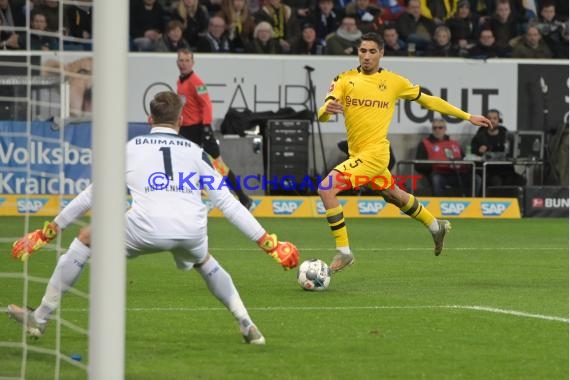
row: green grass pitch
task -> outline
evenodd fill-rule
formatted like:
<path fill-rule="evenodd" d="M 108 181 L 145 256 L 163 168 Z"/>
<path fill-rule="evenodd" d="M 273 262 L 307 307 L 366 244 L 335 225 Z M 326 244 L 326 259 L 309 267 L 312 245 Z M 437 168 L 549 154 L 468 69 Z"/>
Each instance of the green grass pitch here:
<path fill-rule="evenodd" d="M 302 291 L 296 282 L 296 271 L 285 272 L 224 219 L 211 219 L 209 232 L 211 252 L 232 276 L 251 315 L 268 340 L 264 347 L 244 345 L 234 318 L 211 296 L 197 273 L 177 271 L 169 254 L 157 254 L 128 261 L 127 286 L 126 379 L 307 379 L 568 379 L 568 219 L 485 220 L 452 220 L 453 227 L 442 256 L 434 258 L 431 237 L 421 224 L 408 220 L 350 219 L 347 223 L 356 262 L 351 268 L 333 276 L 329 290 L 319 293 Z M 0 378 L 20 376 L 25 355 L 27 379 L 54 379 L 57 358 L 25 350 L 15 345 L 22 342 L 22 329 L 7 317 L 0 320 Z M 329 262 L 334 253 L 334 243 L 324 219 L 261 219 L 265 228 L 298 245 L 303 259 L 320 258 Z M 22 303 L 24 281 L 13 274 L 22 274 L 22 264 L 10 258 L 10 240 L 23 234 L 24 218 L 1 218 L 0 310 L 10 303 Z M 53 349 L 59 345 L 63 355 L 80 354 L 87 363 L 88 337 L 62 326 L 60 343 L 56 339 L 56 323 L 52 323 L 41 340 L 27 340 L 29 347 Z M 88 329 L 88 301 L 72 294 L 63 299 L 61 318 Z M 48 278 L 54 266 L 55 250 L 47 249 L 30 258 L 28 275 Z M 85 379 L 87 373 L 61 361 L 61 379 Z M 29 306 L 37 306 L 43 293 L 44 284 L 29 282 Z M 77 231 L 76 226 L 63 232 L 63 244 L 67 247 Z M 88 269 L 76 288 L 88 292 Z M 40 228 L 43 219 L 33 218 L 31 228 Z"/>

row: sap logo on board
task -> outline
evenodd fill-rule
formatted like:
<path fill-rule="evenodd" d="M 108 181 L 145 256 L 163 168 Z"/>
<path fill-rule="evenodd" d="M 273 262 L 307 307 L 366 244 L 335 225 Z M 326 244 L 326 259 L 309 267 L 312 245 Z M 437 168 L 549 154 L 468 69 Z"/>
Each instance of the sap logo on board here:
<path fill-rule="evenodd" d="M 326 211 L 326 210 L 321 200 L 318 200 L 316 203 L 316 210 L 319 215 L 325 215 Z M 347 202 L 347 200 L 339 200 L 340 205 L 344 207 Z"/>
<path fill-rule="evenodd" d="M 467 201 L 448 201 L 446 202 L 440 202 L 440 210 L 442 215 L 447 216 L 457 216 L 461 215 L 464 210 L 471 204 Z"/>
<path fill-rule="evenodd" d="M 304 202 L 301 200 L 272 200 L 272 209 L 274 214 L 279 215 L 292 215 L 300 206 Z"/>
<path fill-rule="evenodd" d="M 360 215 L 376 215 L 382 210 L 383 210 L 386 205 L 386 201 L 382 200 L 362 200 L 358 202 L 358 209 Z"/>
<path fill-rule="evenodd" d="M 71 199 L 61 199 L 60 202 L 60 209 L 64 209 L 71 201 Z"/>
<path fill-rule="evenodd" d="M 480 204 L 482 214 L 485 216 L 501 216 L 508 207 L 510 206 L 511 202 L 491 202 L 485 201 Z"/>
<path fill-rule="evenodd" d="M 17 198 L 17 209 L 19 213 L 28 213 L 32 214 L 36 213 L 42 209 L 48 201 L 48 198 L 33 198 L 35 199 L 27 198 Z"/>

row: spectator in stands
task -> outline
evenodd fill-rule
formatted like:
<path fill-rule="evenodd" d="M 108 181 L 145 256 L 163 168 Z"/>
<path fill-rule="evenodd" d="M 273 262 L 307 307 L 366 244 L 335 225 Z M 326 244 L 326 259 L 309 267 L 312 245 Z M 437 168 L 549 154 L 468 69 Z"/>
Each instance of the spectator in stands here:
<path fill-rule="evenodd" d="M 559 58 L 568 59 L 569 57 L 569 28 L 570 30 L 568 23 L 566 23 L 565 27 L 562 33 L 562 42 L 554 53 L 555 54 L 555 58 Z"/>
<path fill-rule="evenodd" d="M 383 28 L 382 36 L 384 40 L 384 56 L 407 56 L 408 53 L 406 44 L 399 37 L 396 27 L 393 25 L 388 25 Z"/>
<path fill-rule="evenodd" d="M 493 32 L 490 28 L 480 30 L 479 34 L 479 38 L 477 44 L 472 48 L 468 50 L 468 58 L 484 59 L 504 57 L 508 55 L 509 51 L 505 48 L 501 48 L 496 44 Z"/>
<path fill-rule="evenodd" d="M 255 26 L 255 22 L 253 16 L 248 7 L 248 0 L 224 0 L 222 4 L 222 10 L 216 14 L 225 20 L 227 27 L 228 38 L 232 47 L 232 52 L 241 53 L 245 52 L 246 47 L 249 41 L 252 39 Z"/>
<path fill-rule="evenodd" d="M 283 52 L 289 52 L 291 41 L 295 40 L 300 32 L 300 28 L 296 18 L 292 13 L 292 9 L 287 5 L 282 3 L 282 0 L 267 0 L 266 4 L 254 15 L 257 23 L 264 21 L 268 22 L 273 28 L 273 37 L 280 43 Z"/>
<path fill-rule="evenodd" d="M 508 158 L 512 158 L 512 139 L 507 130 L 502 124 L 503 121 L 499 110 L 495 109 L 490 109 L 487 113 L 487 117 L 491 122 L 494 127 L 487 130 L 479 129 L 471 141 L 471 152 L 488 160 L 503 160 Z M 525 184 L 524 178 L 517 174 L 514 169 L 513 165 L 489 165 L 486 171 L 486 184 L 489 186 L 507 186 L 511 185 L 522 186 Z"/>
<path fill-rule="evenodd" d="M 314 17 L 314 12 L 317 7 L 317 0 L 286 0 L 285 3 L 291 7 L 293 14 L 297 20 L 300 25 L 303 25 L 311 22 Z"/>
<path fill-rule="evenodd" d="M 222 6 L 223 0 L 199 0 L 199 3 L 204 6 L 205 6 L 207 10 L 210 17 L 217 14 L 218 13 L 222 10 Z"/>
<path fill-rule="evenodd" d="M 568 29 L 567 24 L 560 16 L 556 15 L 556 8 L 554 2 L 548 1 L 544 1 L 542 5 L 538 22 L 535 26 L 539 29 L 544 42 L 549 46 L 550 50 L 554 53 L 557 58 L 565 58 L 557 54 L 561 49 L 563 44 L 565 44 L 567 49 L 568 40 L 564 41 L 563 35 L 564 31 Z"/>
<path fill-rule="evenodd" d="M 303 25 L 300 37 L 292 43 L 290 54 L 312 55 L 323 55 L 325 52 L 325 46 L 321 42 L 317 40 L 315 27 L 311 23 L 307 23 Z"/>
<path fill-rule="evenodd" d="M 33 7 L 34 12 L 39 12 L 44 14 L 46 18 L 47 24 L 46 30 L 51 32 L 55 32 L 59 31 L 60 24 L 59 19 L 59 12 L 60 0 L 41 0 L 39 4 Z M 66 20 L 64 20 L 63 27 L 66 28 Z"/>
<path fill-rule="evenodd" d="M 157 52 L 176 52 L 181 49 L 191 49 L 188 43 L 183 37 L 183 27 L 181 22 L 177 20 L 171 20 L 168 24 L 165 31 L 158 40 L 155 45 L 153 50 Z"/>
<path fill-rule="evenodd" d="M 161 36 L 161 34 L 164 29 L 166 17 L 166 13 L 160 4 L 155 0 L 134 0 L 131 2 L 130 15 L 130 37 L 133 43 L 133 49 L 139 51 L 151 51 Z"/>
<path fill-rule="evenodd" d="M 457 8 L 457 0 L 420 0 L 420 7 L 421 15 L 433 21 L 437 25 L 442 24 L 453 16 Z"/>
<path fill-rule="evenodd" d="M 20 49 L 19 40 L 19 35 L 25 33 L 19 33 L 13 28 L 18 27 L 25 27 L 25 22 L 24 3 L 20 1 L 0 0 L 0 48 L 5 50 L 8 49 L 13 50 Z"/>
<path fill-rule="evenodd" d="M 489 26 L 493 31 L 496 43 L 501 49 L 508 49 L 510 46 L 509 42 L 519 35 L 519 26 L 517 23 L 516 15 L 512 12 L 509 0 L 498 0 L 495 13 L 492 16 L 489 22 Z"/>
<path fill-rule="evenodd" d="M 181 21 L 184 27 L 184 31 L 183 36 L 194 51 L 201 34 L 205 33 L 209 24 L 209 16 L 207 8 L 204 6 L 199 4 L 199 0 L 182 0 L 178 2 L 171 15 L 172 19 L 175 19 Z"/>
<path fill-rule="evenodd" d="M 425 56 L 438 57 L 459 57 L 459 48 L 451 43 L 451 33 L 448 27 L 442 24 L 437 27 L 434 33 L 433 40 L 428 46 L 425 52 Z"/>
<path fill-rule="evenodd" d="M 472 177 L 471 166 L 467 165 L 449 164 L 418 164 L 415 169 L 426 177 L 432 188 L 432 193 L 434 196 L 455 195 L 471 195 L 471 187 Z M 441 160 L 447 161 L 456 160 L 461 161 L 464 156 L 463 151 L 459 142 L 450 138 L 446 133 L 446 123 L 444 119 L 435 118 L 432 123 L 432 133 L 421 141 L 418 145 L 416 153 L 416 159 Z"/>
<path fill-rule="evenodd" d="M 446 23 L 451 32 L 451 43 L 457 45 L 460 51 L 460 55 L 466 55 L 468 50 L 473 47 L 476 43 L 478 33 L 479 25 L 477 16 L 471 13 L 470 4 L 468 0 L 460 0 L 458 4 L 457 9 L 453 17 L 448 19 Z"/>
<path fill-rule="evenodd" d="M 278 40 L 273 37 L 274 33 L 273 28 L 268 22 L 262 21 L 255 26 L 253 35 L 253 39 L 246 48 L 246 53 L 259 54 L 282 54 L 283 52 L 281 45 Z"/>
<path fill-rule="evenodd" d="M 313 21 L 316 31 L 318 40 L 324 44 L 327 36 L 335 32 L 341 24 L 343 13 L 340 13 L 335 10 L 333 0 L 318 0 L 318 6 Z"/>
<path fill-rule="evenodd" d="M 431 37 L 435 29 L 435 23 L 431 20 L 420 14 L 420 4 L 419 0 L 410 0 L 408 4 L 407 10 L 396 22 L 396 27 L 401 38 L 408 44 L 414 44 L 416 50 L 422 53 L 431 41 Z"/>
<path fill-rule="evenodd" d="M 326 47 L 327 45 L 326 53 L 329 55 L 356 55 L 362 33 L 357 27 L 356 21 L 353 16 L 346 15 L 343 18 L 340 26 L 334 34 L 328 36 L 326 40 Z"/>
<path fill-rule="evenodd" d="M 390 24 L 395 22 L 401 15 L 405 13 L 406 9 L 406 2 L 403 0 L 377 0 L 376 5 L 381 8 L 381 19 L 383 24 Z"/>
<path fill-rule="evenodd" d="M 46 51 L 59 49 L 59 40 L 54 37 L 49 37 L 38 33 L 46 32 L 47 24 L 46 16 L 42 13 L 38 11 L 34 11 L 30 17 L 31 21 L 30 42 L 29 50 L 42 50 Z M 27 46 L 27 39 L 26 34 L 20 34 L 20 38 L 19 45 L 24 48 Z M 35 33 L 37 30 L 38 34 Z"/>
<path fill-rule="evenodd" d="M 375 5 L 370 3 L 370 0 L 355 0 L 346 6 L 346 14 L 354 16 L 358 28 L 362 33 L 373 32 L 377 31 L 382 22 L 381 17 L 381 9 Z"/>
<path fill-rule="evenodd" d="M 65 11 L 66 17 L 67 33 L 69 37 L 74 37 L 79 39 L 88 40 L 92 39 L 92 5 L 74 5 L 72 6 L 68 6 Z M 91 50 L 92 42 L 80 41 L 71 41 L 63 43 L 65 50 Z"/>
<path fill-rule="evenodd" d="M 539 29 L 534 26 L 530 26 L 527 30 L 526 34 L 520 38 L 518 42 L 514 46 L 512 52 L 512 58 L 533 58 L 537 59 L 542 58 L 552 58 L 552 53 L 549 47 L 542 39 Z"/>
<path fill-rule="evenodd" d="M 200 37 L 196 46 L 196 51 L 200 52 L 215 53 L 227 53 L 231 51 L 230 43 L 226 33 L 226 24 L 223 18 L 219 16 L 215 16 L 210 19 L 208 28 L 206 34 Z"/>

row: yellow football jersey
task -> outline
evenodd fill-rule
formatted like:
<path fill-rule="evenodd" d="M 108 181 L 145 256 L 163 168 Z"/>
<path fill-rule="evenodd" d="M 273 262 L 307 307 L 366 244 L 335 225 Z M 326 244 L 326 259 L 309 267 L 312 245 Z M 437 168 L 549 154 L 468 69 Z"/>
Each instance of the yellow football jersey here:
<path fill-rule="evenodd" d="M 387 137 L 390 124 L 398 98 L 409 100 L 419 99 L 421 86 L 412 84 L 409 80 L 399 75 L 384 69 L 372 75 L 366 75 L 361 72 L 359 67 L 341 74 L 334 79 L 325 98 L 325 103 L 334 98 L 343 105 L 344 109 L 345 124 L 348 142 L 351 155 L 356 155 L 366 151 L 377 150 L 384 145 L 387 149 L 389 145 Z"/>

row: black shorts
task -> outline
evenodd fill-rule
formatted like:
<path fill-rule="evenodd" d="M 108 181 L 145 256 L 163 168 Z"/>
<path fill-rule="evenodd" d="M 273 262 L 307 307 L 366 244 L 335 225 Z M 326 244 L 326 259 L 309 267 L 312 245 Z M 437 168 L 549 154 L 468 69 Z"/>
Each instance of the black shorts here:
<path fill-rule="evenodd" d="M 184 137 L 189 140 L 199 145 L 203 148 L 205 152 L 209 154 L 212 158 L 217 159 L 220 155 L 220 149 L 213 132 L 211 126 L 197 125 L 191 126 L 182 126 L 180 129 L 179 135 Z"/>

